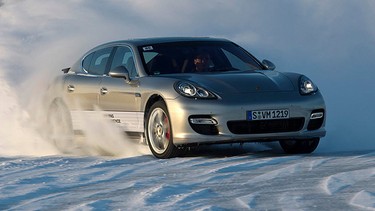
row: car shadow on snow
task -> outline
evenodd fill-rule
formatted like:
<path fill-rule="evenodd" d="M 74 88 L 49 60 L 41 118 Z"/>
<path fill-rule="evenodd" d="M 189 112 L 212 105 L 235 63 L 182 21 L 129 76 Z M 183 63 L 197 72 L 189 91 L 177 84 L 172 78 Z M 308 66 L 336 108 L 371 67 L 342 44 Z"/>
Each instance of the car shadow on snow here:
<path fill-rule="evenodd" d="M 351 156 L 370 157 L 375 157 L 375 150 L 357 151 L 326 151 L 320 152 L 318 148 L 314 153 L 306 154 L 288 154 L 283 151 L 278 143 L 279 142 L 263 142 L 261 143 L 255 143 L 233 144 L 204 145 L 196 147 L 187 148 L 183 149 L 179 152 L 178 157 L 196 157 L 219 158 L 228 157 L 243 156 L 268 157 L 300 156 L 307 157 L 347 157 Z"/>
<path fill-rule="evenodd" d="M 262 156 L 269 157 L 286 155 L 282 150 L 278 143 L 245 143 L 243 144 L 228 144 L 208 145 L 204 145 L 193 147 L 188 147 L 180 150 L 178 157 L 199 157 L 218 158 L 225 157 L 244 156 L 248 156 L 249 154 L 264 157 Z"/>

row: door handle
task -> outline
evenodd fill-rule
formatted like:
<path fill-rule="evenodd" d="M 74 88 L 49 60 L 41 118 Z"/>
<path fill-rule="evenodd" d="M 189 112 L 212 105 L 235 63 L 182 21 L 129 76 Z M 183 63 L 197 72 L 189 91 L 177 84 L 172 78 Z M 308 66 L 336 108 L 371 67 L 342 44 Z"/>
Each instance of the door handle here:
<path fill-rule="evenodd" d="M 75 89 L 74 85 L 68 85 L 67 88 L 67 92 L 70 93 L 75 91 Z"/>
<path fill-rule="evenodd" d="M 100 90 L 101 95 L 104 95 L 108 93 L 108 89 L 104 87 L 103 86 Z"/>

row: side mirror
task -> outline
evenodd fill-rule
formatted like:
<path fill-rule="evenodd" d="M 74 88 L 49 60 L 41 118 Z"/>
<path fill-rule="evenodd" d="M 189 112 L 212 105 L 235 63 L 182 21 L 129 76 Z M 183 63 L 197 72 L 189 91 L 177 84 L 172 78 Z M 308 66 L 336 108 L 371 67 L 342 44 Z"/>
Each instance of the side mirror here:
<path fill-rule="evenodd" d="M 263 60 L 262 63 L 263 66 L 268 70 L 274 70 L 276 67 L 271 61 L 267 60 Z"/>
<path fill-rule="evenodd" d="M 122 66 L 119 66 L 115 68 L 111 70 L 110 69 L 109 76 L 110 76 L 114 78 L 123 78 L 127 83 L 130 82 L 129 72 L 126 67 Z"/>

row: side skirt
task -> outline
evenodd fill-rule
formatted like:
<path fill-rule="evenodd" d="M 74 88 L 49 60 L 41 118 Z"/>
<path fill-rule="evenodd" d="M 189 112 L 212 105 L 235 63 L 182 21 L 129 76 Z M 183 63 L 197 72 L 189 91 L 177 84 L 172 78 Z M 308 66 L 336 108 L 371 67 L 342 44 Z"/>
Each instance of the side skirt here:
<path fill-rule="evenodd" d="M 109 120 L 126 132 L 133 132 L 144 133 L 144 112 L 129 112 L 107 111 L 71 111 L 72 122 L 74 130 L 83 130 L 87 125 L 91 124 L 96 120 L 101 121 L 107 119 Z"/>

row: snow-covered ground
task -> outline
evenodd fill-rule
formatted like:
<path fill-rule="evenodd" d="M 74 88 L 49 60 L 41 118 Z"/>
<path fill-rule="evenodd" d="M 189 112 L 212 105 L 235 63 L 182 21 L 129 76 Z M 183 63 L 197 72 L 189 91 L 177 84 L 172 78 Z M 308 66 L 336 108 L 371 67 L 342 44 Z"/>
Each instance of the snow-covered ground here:
<path fill-rule="evenodd" d="M 147 210 L 271 210 L 279 209 L 292 210 L 375 210 L 375 181 L 374 152 L 315 154 L 308 156 L 286 156 L 268 151 L 255 151 L 233 147 L 225 147 L 225 150 L 213 148 L 221 152 L 201 152 L 191 156 L 159 161 L 151 156 L 143 156 L 120 159 L 109 159 L 93 157 L 70 158 L 66 157 L 14 158 L 0 158 L 1 177 L 0 209 L 31 210 Z"/>
<path fill-rule="evenodd" d="M 219 0 L 201 1 L 108 0 L 104 1 L 76 0 L 55 1 L 41 0 L 0 0 L 0 210 L 115 210 L 249 210 L 283 209 L 293 210 L 375 210 L 375 137 L 373 132 L 375 117 L 375 92 L 373 86 L 375 59 L 375 2 L 371 0 L 332 0 L 328 2 L 291 0 L 285 1 L 251 1 L 245 0 L 223 1 Z M 310 155 L 285 156 L 276 144 L 263 144 L 227 145 L 206 147 L 177 158 L 166 160 L 158 160 L 152 157 L 145 146 L 135 144 L 102 121 L 92 121 L 92 130 L 86 140 L 82 139 L 82 148 L 73 156 L 61 155 L 43 136 L 43 127 L 37 124 L 44 113 L 38 104 L 48 83 L 54 75 L 61 74 L 59 70 L 72 64 L 78 56 L 97 44 L 112 40 L 152 36 L 211 36 L 228 38 L 240 44 L 261 59 L 266 58 L 274 62 L 279 71 L 299 72 L 307 75 L 317 83 L 325 98 L 328 110 L 327 133 L 316 152 Z"/>

